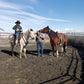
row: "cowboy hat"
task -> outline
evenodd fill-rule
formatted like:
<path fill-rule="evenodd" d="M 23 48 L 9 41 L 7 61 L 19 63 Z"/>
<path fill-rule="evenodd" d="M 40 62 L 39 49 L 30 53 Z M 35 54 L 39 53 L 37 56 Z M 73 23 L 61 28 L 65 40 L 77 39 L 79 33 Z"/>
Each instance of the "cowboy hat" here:
<path fill-rule="evenodd" d="M 18 24 L 17 23 L 21 24 L 22 23 L 18 20 L 14 23 Z"/>

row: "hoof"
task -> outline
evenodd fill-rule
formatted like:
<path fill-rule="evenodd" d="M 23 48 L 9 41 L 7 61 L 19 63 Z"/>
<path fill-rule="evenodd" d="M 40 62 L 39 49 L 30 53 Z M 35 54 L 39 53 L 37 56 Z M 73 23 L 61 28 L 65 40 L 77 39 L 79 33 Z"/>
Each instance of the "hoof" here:
<path fill-rule="evenodd" d="M 57 54 L 57 59 L 59 56 L 59 54 Z"/>
<path fill-rule="evenodd" d="M 27 59 L 27 56 L 25 56 L 25 59 Z"/>
<path fill-rule="evenodd" d="M 19 58 L 22 59 L 22 57 Z"/>
<path fill-rule="evenodd" d="M 10 55 L 14 57 L 14 54 Z"/>

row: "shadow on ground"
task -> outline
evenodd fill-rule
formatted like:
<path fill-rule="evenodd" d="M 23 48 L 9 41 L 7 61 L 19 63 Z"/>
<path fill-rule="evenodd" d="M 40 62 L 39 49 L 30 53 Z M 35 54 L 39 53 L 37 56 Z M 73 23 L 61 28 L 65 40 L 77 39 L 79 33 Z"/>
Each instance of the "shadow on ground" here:
<path fill-rule="evenodd" d="M 12 52 L 8 50 L 1 50 L 1 52 L 9 55 L 10 56 L 12 56 Z M 14 54 L 17 58 L 18 54 L 19 56 L 18 52 L 14 52 Z"/>
<path fill-rule="evenodd" d="M 37 56 L 37 50 L 27 50 L 27 54 L 31 54 L 32 55 Z M 44 54 L 49 55 L 49 53 L 52 51 L 49 49 L 44 49 L 43 53 L 44 51 Z"/>
<path fill-rule="evenodd" d="M 77 48 L 81 58 L 82 62 L 82 67 L 81 67 L 82 69 L 81 74 L 82 72 L 81 76 L 81 80 L 79 84 L 84 84 L 84 47 L 75 47 Z"/>
<path fill-rule="evenodd" d="M 77 79 L 76 73 L 77 75 L 76 71 L 77 73 L 78 64 L 79 60 L 77 56 L 76 51 L 72 50 L 72 55 L 70 63 L 68 67 L 67 68 L 66 73 L 62 73 L 60 76 L 47 80 L 40 83 L 38 84 L 47 84 L 53 81 L 55 81 L 61 78 L 66 77 L 67 77 L 68 75 L 69 79 L 66 79 L 56 84 L 63 84 L 67 83 L 72 80 L 72 81 L 76 81 L 76 80 L 80 82 L 80 84 L 84 84 L 84 74 L 82 74 L 81 78 L 82 76 L 82 80 L 81 81 L 78 77 Z M 70 70 L 73 63 L 74 58 L 76 61 L 76 62 L 75 66 L 73 70 L 73 75 L 70 74 Z M 82 68 L 82 71 L 84 71 L 84 68 Z M 75 54 L 75 59 L 74 57 Z M 84 63 L 83 62 L 83 64 L 84 64 Z"/>

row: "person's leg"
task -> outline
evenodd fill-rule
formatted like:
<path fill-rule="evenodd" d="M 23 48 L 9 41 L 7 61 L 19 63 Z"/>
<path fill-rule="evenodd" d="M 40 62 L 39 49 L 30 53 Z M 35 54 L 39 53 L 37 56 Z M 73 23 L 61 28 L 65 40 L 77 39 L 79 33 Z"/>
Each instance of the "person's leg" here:
<path fill-rule="evenodd" d="M 39 47 L 40 49 L 40 44 L 38 42 L 37 45 L 37 51 L 38 57 L 40 54 L 40 52 Z"/>
<path fill-rule="evenodd" d="M 16 47 L 18 45 L 19 33 L 15 33 L 16 39 Z"/>
<path fill-rule="evenodd" d="M 43 56 L 43 45 L 44 44 L 40 43 L 41 52 L 41 56 Z"/>

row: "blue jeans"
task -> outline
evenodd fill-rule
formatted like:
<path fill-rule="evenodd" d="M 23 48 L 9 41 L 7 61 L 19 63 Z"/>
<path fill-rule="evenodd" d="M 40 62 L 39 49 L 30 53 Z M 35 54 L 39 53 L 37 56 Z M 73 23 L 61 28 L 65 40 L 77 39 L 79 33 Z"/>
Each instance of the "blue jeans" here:
<path fill-rule="evenodd" d="M 19 39 L 19 33 L 15 33 L 16 40 L 17 39 Z"/>
<path fill-rule="evenodd" d="M 41 43 L 37 43 L 37 52 L 39 57 L 40 53 L 40 48 L 41 50 L 41 56 L 43 56 L 43 44 Z"/>

